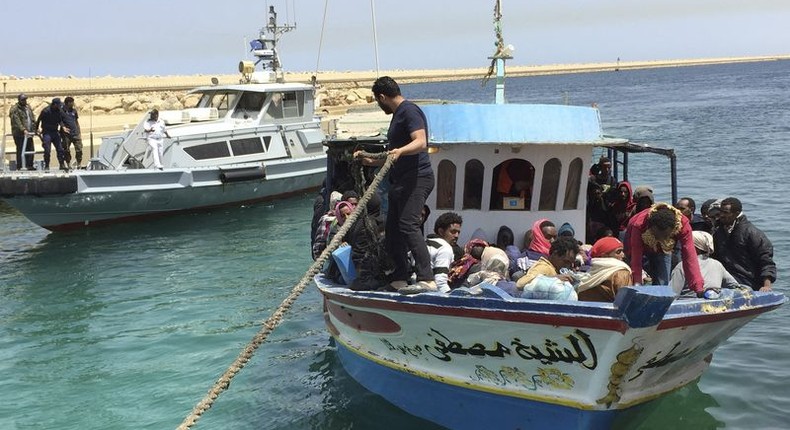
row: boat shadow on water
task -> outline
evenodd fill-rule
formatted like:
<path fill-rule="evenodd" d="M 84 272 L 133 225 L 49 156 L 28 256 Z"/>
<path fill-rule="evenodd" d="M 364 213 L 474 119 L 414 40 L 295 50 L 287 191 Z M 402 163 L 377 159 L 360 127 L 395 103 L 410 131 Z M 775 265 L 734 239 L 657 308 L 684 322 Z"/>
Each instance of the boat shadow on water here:
<path fill-rule="evenodd" d="M 436 430 L 445 428 L 404 412 L 380 396 L 369 391 L 354 380 L 345 370 L 339 360 L 334 339 L 330 338 L 327 346 L 313 358 L 309 365 L 307 384 L 318 390 L 320 397 L 320 409 L 314 413 L 280 427 L 278 429 L 320 429 L 329 430 L 352 429 L 407 429 Z"/>

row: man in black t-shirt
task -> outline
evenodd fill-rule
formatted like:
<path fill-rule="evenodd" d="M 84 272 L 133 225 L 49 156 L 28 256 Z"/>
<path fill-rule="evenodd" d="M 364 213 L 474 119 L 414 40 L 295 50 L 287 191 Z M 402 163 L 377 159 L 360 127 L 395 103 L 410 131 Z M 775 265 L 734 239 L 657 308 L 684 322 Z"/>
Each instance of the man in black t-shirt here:
<path fill-rule="evenodd" d="M 395 163 L 389 173 L 390 186 L 388 196 L 388 210 L 385 228 L 385 237 L 387 249 L 395 264 L 395 270 L 391 276 L 391 287 L 407 294 L 437 290 L 432 271 L 428 250 L 420 229 L 421 222 L 420 215 L 426 200 L 434 186 L 434 175 L 427 152 L 428 125 L 425 115 L 417 105 L 402 96 L 398 84 L 390 77 L 386 76 L 375 80 L 372 90 L 379 107 L 387 114 L 394 114 L 387 133 L 389 154 L 394 158 Z M 411 268 L 407 252 L 411 251 L 415 264 L 417 284 L 408 286 Z M 374 160 L 363 157 L 362 162 L 367 165 L 383 164 L 383 160 Z"/>

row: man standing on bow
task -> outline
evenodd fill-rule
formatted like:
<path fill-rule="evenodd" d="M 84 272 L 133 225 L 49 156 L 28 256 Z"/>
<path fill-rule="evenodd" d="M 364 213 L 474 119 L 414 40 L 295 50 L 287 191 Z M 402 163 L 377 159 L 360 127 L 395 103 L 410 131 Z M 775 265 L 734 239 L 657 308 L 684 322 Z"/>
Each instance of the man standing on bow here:
<path fill-rule="evenodd" d="M 171 138 L 167 131 L 164 121 L 159 118 L 159 113 L 158 109 L 152 109 L 150 113 L 149 118 L 145 123 L 143 129 L 146 134 L 147 141 L 152 151 L 152 156 L 154 160 L 155 167 L 160 170 L 163 170 L 163 163 L 162 165 L 163 153 L 164 137 Z"/>
<path fill-rule="evenodd" d="M 27 96 L 24 94 L 18 94 L 18 103 L 11 108 L 9 112 L 13 139 L 16 147 L 16 165 L 18 170 L 33 168 L 34 154 L 35 149 L 33 139 L 36 129 L 34 126 L 36 122 L 35 116 L 31 108 L 27 103 Z M 29 152 L 23 156 L 23 152 Z"/>
<path fill-rule="evenodd" d="M 772 244 L 765 234 L 751 223 L 742 212 L 742 205 L 739 199 L 732 197 L 728 197 L 721 201 L 717 225 L 714 235 L 714 257 L 721 262 L 729 273 L 733 275 L 739 283 L 751 286 L 753 290 L 766 291 L 771 291 L 772 283 L 776 281 L 777 270 L 773 258 L 773 248 Z"/>
<path fill-rule="evenodd" d="M 43 109 L 39 115 L 36 125 L 36 130 L 40 125 L 41 129 L 42 144 L 44 152 L 44 169 L 49 170 L 51 154 L 51 147 L 54 143 L 60 170 L 68 170 L 65 159 L 65 152 L 62 145 L 61 136 L 61 129 L 68 130 L 64 123 L 63 113 L 61 109 L 62 105 L 61 99 L 56 97 L 52 99 L 51 104 Z"/>
<path fill-rule="evenodd" d="M 421 232 L 421 212 L 426 201 L 434 186 L 434 175 L 427 152 L 427 120 L 423 112 L 417 105 L 403 97 L 396 81 L 386 75 L 375 80 L 372 91 L 379 106 L 386 114 L 393 114 L 387 135 L 389 154 L 395 162 L 389 173 L 388 211 L 385 228 L 386 247 L 395 264 L 395 270 L 391 276 L 391 287 L 405 293 L 412 293 L 437 290 L 433 275 L 429 253 Z M 415 261 L 417 285 L 406 288 L 411 270 L 407 251 L 410 251 Z M 368 165 L 383 164 L 383 160 L 375 160 L 360 157 L 360 153 L 355 153 L 355 158 L 362 158 L 362 163 Z"/>

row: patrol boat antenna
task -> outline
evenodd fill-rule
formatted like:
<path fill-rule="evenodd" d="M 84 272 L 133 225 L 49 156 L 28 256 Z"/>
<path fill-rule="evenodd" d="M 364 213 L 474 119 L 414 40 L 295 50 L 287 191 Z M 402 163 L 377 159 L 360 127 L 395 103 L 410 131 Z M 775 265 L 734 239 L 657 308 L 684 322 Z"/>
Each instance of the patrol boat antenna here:
<path fill-rule="evenodd" d="M 247 61 L 240 62 L 239 69 L 243 76 L 242 83 L 249 83 L 253 81 L 262 81 L 252 76 L 256 65 L 261 64 L 264 72 L 268 72 L 269 81 L 283 82 L 284 78 L 280 60 L 277 48 L 277 44 L 282 34 L 290 31 L 296 29 L 296 23 L 292 24 L 278 25 L 277 20 L 277 15 L 274 6 L 269 6 L 269 18 L 266 26 L 260 29 L 258 38 L 250 41 L 251 52 L 257 59 L 254 63 Z"/>

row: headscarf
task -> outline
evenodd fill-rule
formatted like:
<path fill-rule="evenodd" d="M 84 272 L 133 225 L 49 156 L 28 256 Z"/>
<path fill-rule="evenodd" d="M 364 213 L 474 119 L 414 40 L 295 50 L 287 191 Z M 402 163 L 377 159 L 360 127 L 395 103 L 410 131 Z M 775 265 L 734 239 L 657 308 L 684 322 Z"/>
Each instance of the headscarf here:
<path fill-rule="evenodd" d="M 335 207 L 335 215 L 338 225 L 342 225 L 345 221 L 346 217 L 342 210 L 344 207 L 348 207 L 353 213 L 355 206 L 349 202 L 345 201 L 340 201 Z"/>
<path fill-rule="evenodd" d="M 567 222 L 563 224 L 562 224 L 558 230 L 558 236 L 563 236 L 563 233 L 568 232 L 572 233 L 569 235 L 572 237 L 576 236 L 575 235 L 575 231 L 571 224 Z"/>
<path fill-rule="evenodd" d="M 533 238 L 531 243 L 528 249 L 535 252 L 548 256 L 550 252 L 550 248 L 551 244 L 545 237 L 540 226 L 545 222 L 550 220 L 544 218 L 538 220 L 534 222 L 531 229 L 533 233 Z"/>
<path fill-rule="evenodd" d="M 450 268 L 448 279 L 448 283 L 452 286 L 458 286 L 464 281 L 471 266 L 478 262 L 479 260 L 472 256 L 471 253 L 472 249 L 477 246 L 488 247 L 489 245 L 486 241 L 479 239 L 472 239 L 464 246 L 464 254 L 460 259 L 453 262 Z"/>
<path fill-rule="evenodd" d="M 636 205 L 633 196 L 633 192 L 630 183 L 627 181 L 621 181 L 616 188 L 617 194 L 615 200 L 610 205 L 610 212 L 616 219 L 619 224 L 619 230 L 622 231 L 626 229 L 630 217 Z M 625 201 L 621 200 L 619 194 L 621 187 L 625 187 L 627 191 L 627 196 Z"/>
<path fill-rule="evenodd" d="M 469 277 L 469 285 L 476 285 L 485 282 L 495 285 L 501 280 L 508 280 L 509 260 L 505 252 L 501 249 L 491 246 L 484 249 L 480 262 L 482 267 L 480 271 L 474 274 Z"/>
<path fill-rule="evenodd" d="M 606 258 L 593 258 L 591 261 L 591 267 L 589 273 L 581 281 L 576 291 L 579 293 L 595 287 L 610 279 L 616 271 L 627 270 L 630 275 L 632 273 L 630 266 L 624 262 L 615 258 L 608 257 Z"/>
<path fill-rule="evenodd" d="M 714 244 L 712 235 L 707 232 L 703 231 L 694 231 L 692 232 L 694 247 L 702 251 L 706 254 L 712 254 L 714 251 Z"/>
<path fill-rule="evenodd" d="M 624 247 L 623 243 L 616 238 L 612 237 L 604 237 L 595 242 L 596 243 L 592 246 L 591 253 L 591 258 L 597 258 L 602 257 L 606 255 L 619 248 Z"/>

